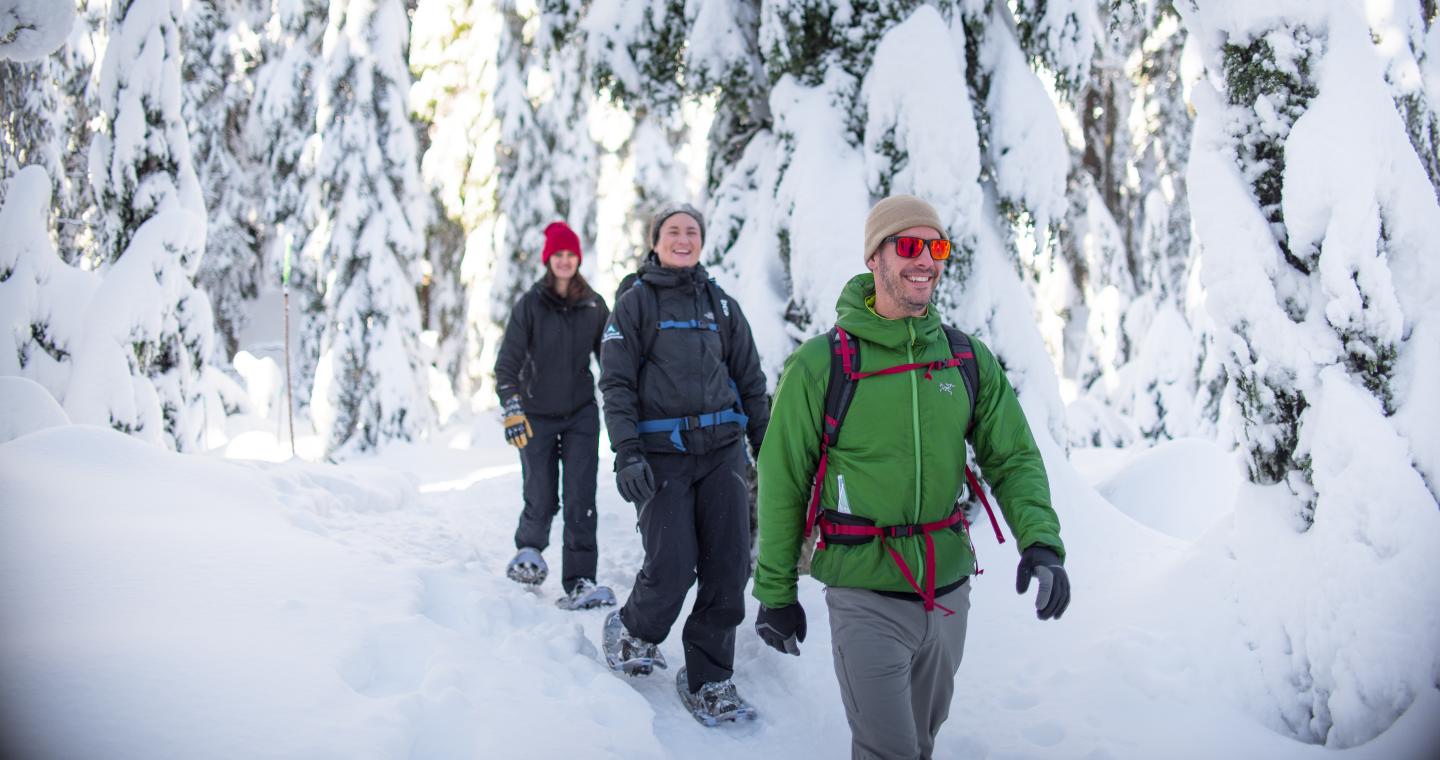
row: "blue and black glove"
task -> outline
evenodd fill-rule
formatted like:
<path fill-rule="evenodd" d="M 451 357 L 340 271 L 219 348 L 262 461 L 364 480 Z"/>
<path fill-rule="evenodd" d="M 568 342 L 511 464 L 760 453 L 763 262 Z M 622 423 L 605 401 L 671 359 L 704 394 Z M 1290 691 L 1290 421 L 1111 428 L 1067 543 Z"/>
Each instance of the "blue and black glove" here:
<path fill-rule="evenodd" d="M 800 652 L 797 642 L 802 642 L 806 639 L 807 627 L 805 614 L 802 606 L 798 602 L 771 609 L 761 604 L 754 628 L 765 643 L 780 652 L 799 656 Z"/>
<path fill-rule="evenodd" d="M 1024 550 L 1018 567 L 1016 587 L 1017 593 L 1023 594 L 1027 591 L 1032 576 L 1039 579 L 1039 584 L 1036 602 L 1037 616 L 1040 620 L 1059 619 L 1066 610 L 1070 600 L 1070 587 L 1068 576 L 1058 555 L 1050 548 L 1034 544 Z"/>
<path fill-rule="evenodd" d="M 637 442 L 624 444 L 618 453 L 615 466 L 617 487 L 622 497 L 627 501 L 638 506 L 642 505 L 654 496 L 656 489 L 653 471 L 643 455 L 643 450 Z"/>

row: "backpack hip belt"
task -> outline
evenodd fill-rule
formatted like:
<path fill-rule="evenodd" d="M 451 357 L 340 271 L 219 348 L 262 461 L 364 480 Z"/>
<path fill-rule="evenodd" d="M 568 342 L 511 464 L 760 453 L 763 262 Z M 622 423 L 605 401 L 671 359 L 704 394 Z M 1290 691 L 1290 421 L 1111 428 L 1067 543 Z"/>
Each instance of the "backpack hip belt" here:
<path fill-rule="evenodd" d="M 748 417 L 735 408 L 730 408 L 719 411 L 684 417 L 644 420 L 637 423 L 636 430 L 641 434 L 670 432 L 669 440 L 678 452 L 687 452 L 680 436 L 680 432 L 731 423 L 737 423 L 743 431 L 748 423 Z"/>
<path fill-rule="evenodd" d="M 879 526 L 865 518 L 841 513 L 829 509 L 823 510 L 817 522 L 820 532 L 820 539 L 838 545 L 855 545 L 864 544 L 878 538 L 911 587 L 921 598 L 928 613 L 939 607 L 947 617 L 955 612 L 936 602 L 935 560 L 932 533 L 963 524 L 968 536 L 968 528 L 962 510 L 957 506 L 948 517 L 930 523 L 888 526 Z M 886 542 L 886 538 L 902 538 L 916 535 L 924 536 L 926 547 L 925 559 L 926 583 L 922 589 L 899 552 Z"/>

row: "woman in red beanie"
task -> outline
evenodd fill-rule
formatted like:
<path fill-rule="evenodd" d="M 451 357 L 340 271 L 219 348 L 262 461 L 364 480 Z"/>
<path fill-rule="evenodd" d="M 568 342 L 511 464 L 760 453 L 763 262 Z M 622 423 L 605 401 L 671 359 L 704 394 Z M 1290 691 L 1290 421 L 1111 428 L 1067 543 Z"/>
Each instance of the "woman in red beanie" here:
<path fill-rule="evenodd" d="M 539 586 L 549 573 L 541 552 L 548 546 L 552 520 L 563 504 L 562 596 L 556 603 L 564 609 L 581 609 L 616 604 L 612 590 L 595 584 L 597 560 L 595 499 L 599 432 L 599 419 L 590 356 L 599 356 L 602 334 L 609 315 L 608 306 L 579 273 L 581 246 L 577 234 L 562 221 L 547 226 L 542 257 L 546 273 L 514 304 L 494 367 L 498 394 L 504 409 L 506 440 L 520 450 L 524 503 L 514 539 L 518 552 L 507 568 L 507 577 L 526 585 Z"/>

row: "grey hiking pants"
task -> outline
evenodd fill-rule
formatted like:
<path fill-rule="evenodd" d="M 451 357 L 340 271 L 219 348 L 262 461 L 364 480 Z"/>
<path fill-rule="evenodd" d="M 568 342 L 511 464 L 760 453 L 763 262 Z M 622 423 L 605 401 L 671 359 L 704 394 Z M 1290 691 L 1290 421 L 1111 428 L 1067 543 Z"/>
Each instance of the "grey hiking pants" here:
<path fill-rule="evenodd" d="M 852 737 L 853 760 L 908 760 L 931 757 L 937 732 L 948 716 L 956 674 L 963 655 L 969 608 L 970 583 L 966 583 L 936 600 L 956 613 L 948 617 L 939 609 L 927 614 L 921 601 L 896 598 L 861 589 L 827 588 L 825 592 L 831 627 L 834 664 Z"/>

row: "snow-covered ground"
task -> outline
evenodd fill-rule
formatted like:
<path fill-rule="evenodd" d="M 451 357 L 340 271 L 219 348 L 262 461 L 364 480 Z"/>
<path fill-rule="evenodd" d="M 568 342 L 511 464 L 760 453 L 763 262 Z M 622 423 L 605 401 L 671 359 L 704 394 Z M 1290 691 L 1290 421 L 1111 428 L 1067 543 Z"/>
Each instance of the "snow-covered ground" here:
<path fill-rule="evenodd" d="M 537 596 L 503 578 L 519 506 L 519 462 L 491 418 L 454 425 L 428 443 L 392 446 L 376 457 L 337 466 L 286 459 L 288 440 L 259 423 L 210 455 L 179 455 L 108 430 L 39 415 L 0 449 L 0 712 L 5 757 L 127 758 L 836 757 L 848 754 L 848 734 L 831 664 L 822 590 L 806 578 L 800 592 L 812 624 L 799 659 L 767 650 L 746 622 L 738 636 L 736 684 L 762 711 L 755 724 L 703 729 L 679 708 L 670 671 L 645 680 L 627 681 L 604 668 L 596 647 L 604 611 L 566 612 L 554 607 L 559 578 L 551 577 Z M 1071 467 L 1047 451 L 1070 558 L 1075 601 L 1061 622 L 1038 623 L 1030 601 L 1013 594 L 1014 548 L 977 531 L 984 574 L 976 585 L 965 664 L 937 758 L 1218 758 L 1419 758 L 1440 745 L 1440 694 L 1426 692 L 1389 732 L 1360 748 L 1338 752 L 1295 742 L 1264 726 L 1239 700 L 1229 682 L 1245 661 L 1222 583 L 1204 583 L 1208 568 L 1221 561 L 1229 515 L 1213 513 L 1221 490 L 1240 487 L 1228 457 L 1205 442 L 1179 440 L 1145 453 L 1079 451 Z M 619 498 L 603 460 L 599 487 L 601 580 L 625 597 L 642 556 L 631 507 Z M 677 633 L 662 646 L 671 664 L 683 661 Z M 559 520 L 547 556 L 558 566 Z"/>

